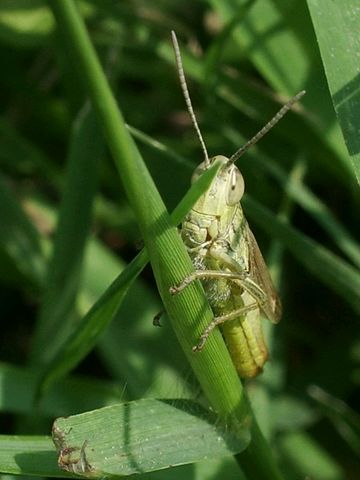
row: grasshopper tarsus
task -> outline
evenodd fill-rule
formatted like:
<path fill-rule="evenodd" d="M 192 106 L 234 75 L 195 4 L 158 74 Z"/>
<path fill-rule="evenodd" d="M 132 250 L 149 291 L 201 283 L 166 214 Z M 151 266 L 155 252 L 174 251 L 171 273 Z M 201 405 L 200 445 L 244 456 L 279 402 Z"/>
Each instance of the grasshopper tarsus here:
<path fill-rule="evenodd" d="M 182 291 L 183 290 L 196 279 L 198 278 L 198 272 L 195 271 L 183 279 L 183 280 L 180 284 L 173 286 L 169 288 L 169 291 L 171 295 L 174 295 Z"/>
<path fill-rule="evenodd" d="M 207 340 L 214 328 L 220 324 L 225 322 L 231 314 L 227 314 L 220 317 L 214 317 L 212 320 L 205 329 L 201 335 L 198 344 L 193 347 L 192 351 L 195 352 L 200 352 L 204 347 Z"/>
<path fill-rule="evenodd" d="M 193 273 L 186 277 L 184 279 L 180 284 L 172 286 L 169 289 L 169 293 L 172 295 L 178 294 L 194 281 L 194 280 L 198 278 L 197 273 L 198 272 L 193 272 Z"/>
<path fill-rule="evenodd" d="M 199 342 L 191 348 L 194 353 L 197 353 L 203 350 L 204 347 L 207 339 L 209 335 L 210 334 L 205 334 L 203 333 L 200 338 Z"/>

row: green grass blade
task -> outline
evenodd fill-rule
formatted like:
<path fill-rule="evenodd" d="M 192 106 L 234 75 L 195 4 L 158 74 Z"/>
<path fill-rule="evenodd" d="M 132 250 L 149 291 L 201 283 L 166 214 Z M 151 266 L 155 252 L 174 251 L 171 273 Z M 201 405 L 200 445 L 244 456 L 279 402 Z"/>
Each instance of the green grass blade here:
<path fill-rule="evenodd" d="M 143 249 L 132 261 L 115 280 L 85 316 L 78 322 L 70 335 L 66 336 L 63 342 L 57 349 L 56 353 L 46 367 L 39 387 L 42 391 L 47 388 L 53 382 L 76 366 L 88 353 L 93 347 L 101 334 L 113 318 L 123 299 L 132 283 L 141 272 L 148 261 L 147 252 Z"/>
<path fill-rule="evenodd" d="M 59 186 L 59 176 L 58 169 L 49 160 L 36 146 L 22 135 L 12 124 L 4 119 L 0 118 L 0 149 L 1 167 L 15 176 L 20 174 L 25 176 L 32 175 L 38 175 L 43 181 L 47 181 L 54 186 Z"/>
<path fill-rule="evenodd" d="M 311 191 L 302 181 L 298 179 L 298 175 L 289 177 L 288 173 L 271 159 L 257 151 L 255 146 L 253 151 L 247 153 L 248 157 L 247 161 L 255 164 L 264 171 L 270 174 L 279 184 L 291 199 L 304 209 L 328 234 L 338 248 L 356 265 L 360 268 L 360 246 L 348 231 L 336 218 L 320 198 L 311 192 Z M 136 137 L 143 143 L 150 146 L 156 150 L 165 151 L 169 156 L 170 161 L 176 161 L 190 169 L 191 165 L 184 157 L 175 153 L 161 143 L 138 131 L 133 131 L 132 127 L 129 127 Z M 228 137 L 236 146 L 245 142 L 241 135 L 232 129 L 226 128 L 224 131 L 224 137 Z"/>
<path fill-rule="evenodd" d="M 280 444 L 281 451 L 287 465 L 289 478 L 302 478 L 305 471 L 309 478 L 315 478 L 318 480 L 343 480 L 347 477 L 331 455 L 314 440 L 310 436 L 303 432 L 293 432 L 286 435 L 281 439 Z"/>
<path fill-rule="evenodd" d="M 324 138 L 329 147 L 336 153 L 336 158 L 348 177 L 351 172 L 351 164 L 343 146 L 339 129 L 336 123 L 331 104 L 329 101 L 326 80 L 322 72 L 322 67 L 320 55 L 314 46 L 314 35 L 309 14 L 305 2 L 295 2 L 279 1 L 275 3 L 271 0 L 264 0 L 254 4 L 246 17 L 234 34 L 234 38 L 238 46 L 253 63 L 261 74 L 277 92 L 284 92 L 290 96 L 301 90 L 306 88 L 307 94 L 303 102 L 315 116 L 316 121 L 312 122 L 312 127 L 320 137 Z M 238 7 L 235 3 L 223 2 L 219 0 L 211 0 L 214 7 L 222 19 L 227 21 L 235 15 Z M 334 28 L 335 13 L 329 14 L 329 21 Z M 326 0 L 323 2 L 325 10 L 327 4 Z M 338 60 L 339 56 L 335 55 L 334 61 Z M 338 8 L 342 9 L 339 3 Z"/>
<path fill-rule="evenodd" d="M 250 152 L 248 152 L 246 161 L 257 166 L 262 170 L 270 174 L 288 195 L 312 217 L 328 234 L 334 243 L 354 264 L 360 268 L 360 246 L 344 226 L 336 218 L 326 204 L 307 187 L 302 181 L 294 177 L 290 180 L 287 172 L 275 160 L 263 154 L 256 147 Z M 224 136 L 228 138 L 233 142 L 235 146 L 242 144 L 244 140 L 238 132 L 231 128 L 224 128 Z"/>
<path fill-rule="evenodd" d="M 316 401 L 321 411 L 328 416 L 334 427 L 353 451 L 358 458 L 360 454 L 360 415 L 352 409 L 343 401 L 335 397 L 316 385 L 311 385 L 308 389 L 308 393 L 312 399 Z"/>
<path fill-rule="evenodd" d="M 277 236 L 296 259 L 301 263 L 314 275 L 330 288 L 336 292 L 353 307 L 355 311 L 360 312 L 360 275 L 359 271 L 322 246 L 299 231 L 276 218 L 270 211 L 262 206 L 254 200 L 247 197 L 244 200 L 244 206 L 249 217 L 263 228 L 272 236 Z"/>
<path fill-rule="evenodd" d="M 86 378 L 79 376 L 73 376 L 56 382 L 46 393 L 39 404 L 35 414 L 39 417 L 49 417 L 54 418 L 55 416 L 68 415 L 74 412 L 80 412 L 86 410 L 91 410 L 99 407 L 117 403 L 122 400 L 123 391 L 119 386 L 109 382 Z M 5 363 L 0 363 L 0 386 L 2 393 L 0 400 L 0 411 L 6 413 L 29 414 L 34 415 L 34 411 L 33 406 L 38 384 L 38 369 L 21 367 Z"/>
<path fill-rule="evenodd" d="M 7 41 L 10 45 L 14 45 L 18 48 L 22 46 L 29 48 L 29 45 L 38 45 L 42 43 L 53 29 L 54 23 L 45 4 L 32 1 L 23 3 L 18 1 L 8 3 L 4 1 L 0 7 L 0 39 Z"/>
<path fill-rule="evenodd" d="M 270 440 L 274 438 L 274 434 L 279 428 L 276 414 L 278 402 L 278 398 L 274 399 L 275 395 L 280 395 L 285 384 L 285 373 L 281 366 L 284 361 L 283 352 L 276 348 L 276 331 L 273 324 L 269 322 L 265 322 L 263 326 L 266 342 L 271 359 L 272 369 L 265 369 L 259 380 L 252 392 L 251 401 L 257 418 L 266 438 Z M 273 238 L 271 242 L 266 258 L 271 277 L 278 292 L 282 292 L 282 286 L 284 281 L 283 272 L 284 246 L 280 239 Z M 283 222 L 289 223 L 294 209 L 294 202 L 290 195 L 285 191 L 280 205 L 276 217 Z M 292 183 L 295 178 L 299 179 L 303 176 L 304 170 L 302 162 L 300 158 L 294 165 L 289 175 L 288 181 Z"/>
<path fill-rule="evenodd" d="M 180 296 L 171 297 L 169 291 L 170 286 L 177 284 L 192 271 L 192 264 L 184 246 L 176 230 L 171 224 L 170 218 L 150 176 L 127 130 L 121 114 L 112 95 L 81 19 L 73 2 L 66 0 L 53 0 L 50 5 L 56 18 L 57 24 L 92 101 L 120 175 L 129 200 L 135 211 L 149 255 L 156 280 L 162 299 L 172 321 L 180 343 L 199 381 L 206 396 L 216 412 L 235 428 L 241 425 L 247 415 L 249 407 L 240 382 L 219 331 L 215 331 L 201 355 L 194 355 L 192 349 L 201 330 L 212 319 L 212 314 L 199 284 L 190 285 Z M 246 471 L 256 473 L 264 479 L 279 479 L 281 476 L 271 456 L 270 450 L 253 419 L 251 447 L 245 451 L 242 460 L 242 466 Z M 262 462 L 257 461 L 260 454 Z"/>
<path fill-rule="evenodd" d="M 6 269 L 8 276 L 8 281 L 12 275 L 15 283 L 23 281 L 28 282 L 34 289 L 39 290 L 43 282 L 45 266 L 40 236 L 28 218 L 12 192 L 6 183 L 4 178 L 0 176 L 0 261 L 2 264 L 2 270 Z"/>
<path fill-rule="evenodd" d="M 260 155 L 252 156 L 251 161 L 257 164 L 261 168 L 266 171 L 281 185 L 291 198 L 309 214 L 328 234 L 335 244 L 356 266 L 360 268 L 360 246 L 348 231 L 336 218 L 326 204 L 307 187 L 303 182 L 296 179 L 289 181 L 287 173 L 281 167 L 277 165 L 268 158 Z"/>
<path fill-rule="evenodd" d="M 349 113 L 347 135 L 357 122 L 350 110 L 357 102 L 357 62 L 351 48 L 359 43 L 353 36 L 357 13 L 348 14 L 349 0 L 332 6 L 320 16 L 325 1 L 267 0 L 198 0 L 191 3 L 191 17 L 182 2 L 115 2 L 111 0 L 70 0 L 84 18 L 94 46 L 127 122 L 137 128 L 126 126 L 139 147 L 169 213 L 174 209 L 188 188 L 192 172 L 202 159 L 201 148 L 191 124 L 176 73 L 174 54 L 168 30 L 175 29 L 178 36 L 192 102 L 210 156 L 218 154 L 230 155 L 256 133 L 296 90 L 306 88 L 307 96 L 264 138 L 238 162 L 248 194 L 273 213 L 262 220 L 269 233 L 256 223 L 258 212 L 248 218 L 284 305 L 284 315 L 278 326 L 262 320 L 269 356 L 263 373 L 253 380 L 243 382 L 253 409 L 245 420 L 255 417 L 286 479 L 293 479 L 344 480 L 347 474 L 358 479 L 359 421 L 356 414 L 359 350 L 357 313 L 342 296 L 349 284 L 349 297 L 357 298 L 360 262 L 358 234 L 359 187 L 333 105 L 337 102 L 339 115 Z M 68 34 L 65 40 L 51 13 L 52 5 L 68 6 L 68 0 L 5 0 L 0 3 L 0 41 L 2 109 L 0 121 L 0 169 L 10 196 L 35 234 L 41 270 L 32 269 L 31 249 L 18 249 L 21 242 L 32 244 L 20 222 L 12 221 L 16 232 L 0 224 L 0 272 L 1 352 L 5 364 L 0 364 L 0 411 L 5 433 L 14 435 L 5 449 L 12 473 L 4 474 L 4 480 L 16 480 L 16 475 L 75 476 L 59 470 L 53 446 L 37 455 L 37 438 L 14 436 L 49 434 L 51 418 L 73 415 L 110 405 L 142 399 L 194 399 L 216 415 L 214 397 L 206 396 L 189 364 L 193 339 L 207 319 L 197 317 L 188 332 L 178 326 L 188 319 L 189 297 L 180 305 L 178 318 L 164 313 L 157 328 L 152 323 L 155 314 L 164 309 L 149 265 L 123 296 L 127 282 L 102 297 L 143 244 L 156 243 L 151 254 L 158 283 L 166 296 L 168 285 L 184 275 L 185 267 L 171 279 L 165 263 L 174 268 L 183 254 L 168 238 L 171 228 L 165 209 L 152 216 L 151 190 L 135 156 L 131 159 L 142 184 L 135 194 L 149 218 L 142 231 L 152 222 L 152 234 L 143 235 L 137 223 L 138 209 L 129 202 L 114 165 L 108 151 L 101 164 L 91 232 L 87 231 L 80 283 L 74 270 L 73 289 L 67 297 L 60 287 L 58 302 L 66 307 L 59 327 L 50 332 L 43 347 L 50 351 L 46 365 L 23 366 L 30 354 L 33 331 L 47 284 L 45 275 L 51 258 L 65 183 L 67 155 L 72 124 L 89 94 L 89 71 L 79 58 L 77 40 Z M 252 455 L 241 473 L 236 458 L 227 455 L 143 474 L 137 478 L 210 480 L 235 479 L 275 477 L 273 466 L 256 439 L 239 456 Z M 203 359 L 202 386 L 208 374 L 207 385 L 226 384 L 229 364 L 224 356 L 212 356 L 214 349 Z M 328 65 L 344 71 L 344 89 L 334 90 Z M 284 231 L 270 230 L 278 217 L 297 233 L 293 239 Z M 42 396 L 35 401 L 38 383 L 45 368 L 49 378 Z M 232 432 L 231 417 L 223 409 L 216 423 Z M 107 110 L 106 99 L 98 91 L 92 96 L 98 112 Z M 62 460 L 76 460 L 83 443 L 78 450 L 62 452 Z M 131 184 L 126 166 L 116 163 L 126 186 Z M 48 452 L 54 456 L 48 471 L 39 472 Z M 187 350 L 177 341 L 175 329 L 189 339 Z M 330 23 L 335 8 L 343 8 L 341 21 Z M 10 210 L 4 201 L 0 207 L 0 223 Z M 323 281 L 327 275 L 341 286 L 331 289 Z M 238 396 L 223 390 L 228 407 Z M 192 450 L 205 449 L 207 439 L 202 437 Z M 98 131 L 111 129 L 102 115 Z M 353 80 L 349 75 L 349 56 L 353 56 Z M 219 337 L 215 331 L 215 342 L 206 346 L 217 349 Z M 323 392 L 310 391 L 309 386 L 321 385 Z M 87 377 L 69 374 L 75 368 Z M 295 258 L 286 245 L 298 252 Z M 317 246 L 327 249 L 323 257 Z M 153 252 L 163 246 L 160 257 Z M 75 63 L 68 59 L 75 52 Z"/>
<path fill-rule="evenodd" d="M 208 188 L 212 180 L 215 176 L 220 166 L 219 162 L 211 166 L 204 174 L 200 176 L 196 182 L 192 184 L 190 188 L 187 192 L 182 200 L 174 210 L 171 215 L 172 220 L 174 225 L 179 225 L 185 216 L 190 210 L 196 202 L 201 196 Z"/>
<path fill-rule="evenodd" d="M 147 252 L 144 248 L 120 274 L 96 302 L 89 311 L 75 326 L 70 333 L 66 334 L 67 327 L 65 324 L 65 333 L 57 338 L 57 347 L 52 358 L 48 359 L 39 388 L 43 390 L 58 378 L 76 366 L 94 346 L 100 336 L 112 320 L 128 290 L 149 261 Z M 203 175 L 190 188 L 171 216 L 174 224 L 178 224 L 197 200 L 207 189 L 218 170 L 220 164 L 216 164 Z M 65 339 L 59 344 L 59 337 Z"/>
<path fill-rule="evenodd" d="M 28 475 L 58 477 L 64 477 L 68 476 L 61 472 L 57 465 L 56 451 L 50 437 L 44 436 L 20 436 L 0 435 L 0 472 L 3 474 Z"/>
<path fill-rule="evenodd" d="M 69 152 L 65 188 L 61 206 L 53 255 L 49 266 L 44 297 L 38 317 L 38 321 L 33 340 L 33 348 L 31 357 L 32 363 L 47 364 L 58 344 L 60 335 L 51 335 L 55 331 L 70 331 L 74 317 L 74 309 L 80 278 L 83 254 L 91 222 L 93 198 L 97 190 L 99 165 L 102 156 L 104 152 L 104 146 L 94 114 L 87 107 L 80 115 L 75 124 Z"/>
<path fill-rule="evenodd" d="M 53 438 L 59 452 L 63 449 L 75 449 L 63 462 L 62 468 L 79 474 L 110 477 L 136 474 L 159 470 L 172 466 L 195 462 L 205 459 L 233 455 L 240 452 L 248 445 L 250 438 L 249 431 L 245 428 L 236 436 L 225 428 L 216 425 L 216 415 L 211 414 L 197 403 L 187 400 L 166 401 L 147 399 L 109 407 L 66 418 L 56 419 L 53 428 Z M 81 463 L 81 450 L 82 446 L 86 459 Z"/>
<path fill-rule="evenodd" d="M 360 14 L 357 0 L 345 0 L 341 2 L 329 2 L 325 0 L 309 0 L 307 1 L 321 54 L 327 80 L 334 106 L 358 183 L 360 183 L 360 145 L 359 134 L 360 124 L 359 69 L 358 56 L 360 48 L 360 42 L 358 26 L 360 21 Z"/>

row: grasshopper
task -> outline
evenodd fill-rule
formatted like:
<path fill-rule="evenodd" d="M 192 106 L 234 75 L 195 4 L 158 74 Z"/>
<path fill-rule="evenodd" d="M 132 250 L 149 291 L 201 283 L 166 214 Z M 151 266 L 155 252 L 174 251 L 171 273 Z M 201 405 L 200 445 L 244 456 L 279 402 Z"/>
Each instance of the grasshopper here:
<path fill-rule="evenodd" d="M 261 372 L 268 357 L 268 352 L 263 335 L 260 317 L 261 313 L 272 322 L 277 323 L 281 316 L 281 304 L 262 255 L 245 217 L 240 202 L 243 196 L 245 187 L 243 178 L 235 163 L 245 152 L 268 132 L 306 92 L 301 91 L 286 103 L 272 119 L 251 139 L 229 158 L 221 155 L 209 158 L 208 153 L 193 110 L 185 78 L 180 51 L 175 32 L 171 32 L 180 83 L 190 117 L 200 142 L 205 159 L 196 169 L 192 177 L 192 183 L 215 162 L 220 162 L 220 169 L 207 190 L 194 205 L 183 221 L 181 229 L 181 235 L 196 270 L 183 280 L 181 284 L 170 288 L 170 292 L 175 295 L 196 279 L 202 280 L 204 290 L 214 314 L 214 318 L 205 329 L 193 351 L 201 351 L 213 329 L 219 325 L 235 366 L 240 376 L 244 378 L 254 377 Z"/>

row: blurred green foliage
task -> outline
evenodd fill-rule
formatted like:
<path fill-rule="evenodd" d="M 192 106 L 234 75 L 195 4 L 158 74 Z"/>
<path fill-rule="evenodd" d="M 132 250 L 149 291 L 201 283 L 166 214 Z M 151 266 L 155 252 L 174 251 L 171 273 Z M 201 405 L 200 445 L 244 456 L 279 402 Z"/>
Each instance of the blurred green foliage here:
<path fill-rule="evenodd" d="M 177 78 L 169 33 L 174 28 L 179 38 L 193 104 L 210 154 L 230 155 L 260 128 L 290 96 L 305 88 L 308 94 L 290 114 L 238 163 L 246 182 L 245 213 L 276 278 L 284 305 L 283 321 L 268 335 L 272 355 L 263 375 L 246 385 L 260 424 L 272 445 L 286 478 L 359 479 L 360 419 L 355 410 L 359 402 L 360 346 L 358 331 L 360 296 L 359 190 L 356 180 L 358 156 L 358 75 L 352 59 L 358 56 L 357 30 L 360 19 L 355 0 L 347 0 L 330 8 L 326 0 L 302 2 L 280 0 L 167 2 L 90 0 L 77 2 L 124 115 L 166 205 L 171 212 L 188 189 L 192 169 L 201 161 L 201 150 L 187 114 Z M 137 223 L 108 154 L 98 124 L 85 95 L 79 75 L 68 60 L 68 51 L 58 34 L 47 3 L 40 0 L 3 0 L 0 4 L 1 115 L 0 120 L 0 242 L 1 320 L 0 409 L 3 434 L 49 434 L 53 416 L 75 414 L 125 400 L 148 398 L 198 398 L 202 395 L 165 316 L 159 329 L 152 326 L 152 318 L 162 308 L 150 268 L 134 282 L 140 268 L 132 270 L 114 304 L 96 304 L 122 270 L 135 257 L 142 242 Z M 239 478 L 236 462 L 214 460 L 149 474 L 143 478 Z M 53 360 L 60 358 L 62 378 L 54 368 L 53 383 L 34 407 L 40 377 Z M 80 335 L 88 310 L 97 312 L 100 324 Z M 63 347 L 73 334 L 79 353 L 75 366 Z M 35 473 L 26 469 L 13 471 L 0 456 L 1 473 Z M 0 437 L 0 450 L 10 439 Z"/>

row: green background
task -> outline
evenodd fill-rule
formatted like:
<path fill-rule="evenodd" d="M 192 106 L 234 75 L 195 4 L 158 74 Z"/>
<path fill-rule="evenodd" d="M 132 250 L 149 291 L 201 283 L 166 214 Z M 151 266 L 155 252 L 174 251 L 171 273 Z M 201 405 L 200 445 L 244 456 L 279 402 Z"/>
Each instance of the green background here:
<path fill-rule="evenodd" d="M 272 329 L 264 320 L 271 352 L 264 374 L 246 385 L 255 415 L 285 478 L 350 479 L 359 478 L 360 420 L 355 410 L 359 403 L 360 357 L 358 322 L 360 308 L 359 179 L 359 13 L 356 0 L 299 2 L 290 0 L 162 2 L 131 1 L 121 2 L 88 0 L 76 2 L 124 117 L 169 212 L 173 210 L 188 190 L 192 171 L 203 157 L 184 104 L 173 60 L 170 29 L 177 31 L 193 104 L 210 155 L 230 155 L 265 124 L 287 99 L 304 88 L 307 92 L 301 101 L 264 139 L 238 162 L 246 182 L 245 212 L 278 287 L 285 308 L 281 323 Z M 115 167 L 106 145 L 98 110 L 92 111 L 84 85 L 85 71 L 71 59 L 73 46 L 63 28 L 58 30 L 51 10 L 58 1 L 4 0 L 0 3 L 1 116 L 0 123 L 0 258 L 1 305 L 0 424 L 0 473 L 47 476 L 65 475 L 56 466 L 56 453 L 48 436 L 54 419 L 124 402 L 141 401 L 133 404 L 135 419 L 147 418 L 155 399 L 177 399 L 188 399 L 208 407 L 202 392 L 217 379 L 199 379 L 197 366 L 194 375 L 188 361 L 193 340 L 187 337 L 180 347 L 166 313 L 161 319 L 161 329 L 152 325 L 153 316 L 163 308 L 149 265 L 135 282 L 144 262 L 129 264 L 146 242 L 158 284 L 156 261 L 134 200 L 128 201 L 128 182 Z M 169 427 L 161 407 L 154 423 L 149 422 L 149 437 L 167 457 L 156 456 L 157 466 L 132 469 L 145 478 L 174 479 L 259 478 L 245 466 L 246 478 L 230 455 L 246 447 L 246 431 L 239 442 L 227 439 L 216 451 L 212 449 L 217 433 L 203 423 L 204 414 L 185 401 L 182 413 L 194 415 L 194 430 L 185 433 L 186 422 L 175 416 L 180 427 Z M 156 436 L 156 426 L 164 424 L 179 451 L 168 451 L 169 437 Z M 176 265 L 177 255 L 170 243 L 165 252 Z M 196 431 L 200 440 L 187 448 Z M 125 274 L 109 288 L 123 269 Z"/>

